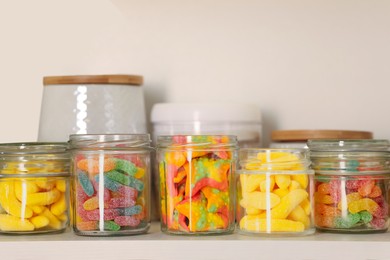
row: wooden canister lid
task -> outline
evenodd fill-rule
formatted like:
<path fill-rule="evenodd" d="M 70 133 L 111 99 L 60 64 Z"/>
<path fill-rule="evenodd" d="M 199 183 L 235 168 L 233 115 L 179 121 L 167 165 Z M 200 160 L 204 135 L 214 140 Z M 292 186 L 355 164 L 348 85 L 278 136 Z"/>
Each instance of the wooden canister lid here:
<path fill-rule="evenodd" d="M 70 84 L 68 85 L 79 84 L 113 84 L 124 85 L 141 86 L 143 83 L 143 77 L 138 75 L 129 75 L 118 74 L 114 75 L 85 75 L 63 76 L 47 76 L 43 78 L 43 86 L 50 85 L 65 85 Z"/>
<path fill-rule="evenodd" d="M 372 132 L 362 131 L 338 130 L 276 130 L 271 132 L 271 137 L 273 141 L 286 142 L 298 142 L 303 141 L 305 142 L 310 139 L 372 139 L 373 137 Z"/>

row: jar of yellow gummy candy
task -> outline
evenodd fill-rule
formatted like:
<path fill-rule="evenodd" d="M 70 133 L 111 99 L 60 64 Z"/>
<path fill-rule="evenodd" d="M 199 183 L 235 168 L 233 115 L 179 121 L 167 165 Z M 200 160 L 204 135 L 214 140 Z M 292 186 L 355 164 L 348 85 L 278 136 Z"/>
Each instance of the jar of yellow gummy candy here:
<path fill-rule="evenodd" d="M 192 135 L 184 136 L 178 135 L 176 136 L 159 136 L 157 140 L 157 158 L 159 165 L 161 209 L 161 227 L 162 231 L 169 234 L 192 235 L 211 235 L 232 233 L 235 225 L 235 219 L 234 210 L 235 206 L 234 193 L 234 178 L 238 146 L 236 136 L 202 135 Z"/>
<path fill-rule="evenodd" d="M 314 171 L 309 169 L 310 162 L 307 151 L 303 149 L 241 149 L 239 155 L 239 168 L 237 172 L 237 224 L 239 232 L 243 234 L 263 235 L 267 234 L 294 235 L 305 235 L 314 233 L 314 229 L 312 217 L 312 196 Z"/>
<path fill-rule="evenodd" d="M 315 206 L 315 225 L 318 230 L 340 233 L 374 233 L 387 231 L 389 224 L 388 197 L 390 174 L 390 163 L 389 142 L 384 140 L 309 140 L 308 144 L 310 151 L 310 155 L 312 162 L 312 167 L 315 171 L 315 188 L 314 192 Z"/>
<path fill-rule="evenodd" d="M 148 134 L 110 134 L 100 135 L 70 135 L 70 141 L 72 164 L 72 189 L 73 229 L 76 235 L 95 236 L 105 236 L 128 235 L 146 233 L 150 227 L 150 157 L 151 153 L 150 138 Z"/>
<path fill-rule="evenodd" d="M 9 144 L 0 144 L 0 233 L 19 234 L 31 234 L 57 232 L 64 231 L 68 225 L 69 195 L 69 157 L 66 143 L 11 143 Z"/>

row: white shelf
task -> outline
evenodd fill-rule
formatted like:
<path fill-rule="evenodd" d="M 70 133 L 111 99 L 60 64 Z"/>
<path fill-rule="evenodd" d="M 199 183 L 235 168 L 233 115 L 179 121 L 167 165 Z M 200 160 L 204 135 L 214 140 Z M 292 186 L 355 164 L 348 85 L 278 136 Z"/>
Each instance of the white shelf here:
<path fill-rule="evenodd" d="M 189 237 L 185 236 L 172 236 L 161 233 L 159 227 L 159 223 L 153 223 L 152 227 L 148 234 L 122 237 L 86 237 L 76 236 L 70 231 L 60 234 L 26 236 L 0 235 L 0 259 L 48 259 L 52 260 L 65 259 L 110 259 L 115 260 L 128 259 L 257 259 L 390 259 L 390 233 L 370 234 L 341 234 L 319 233 L 304 237 L 253 237 L 236 234 L 216 236 Z"/>

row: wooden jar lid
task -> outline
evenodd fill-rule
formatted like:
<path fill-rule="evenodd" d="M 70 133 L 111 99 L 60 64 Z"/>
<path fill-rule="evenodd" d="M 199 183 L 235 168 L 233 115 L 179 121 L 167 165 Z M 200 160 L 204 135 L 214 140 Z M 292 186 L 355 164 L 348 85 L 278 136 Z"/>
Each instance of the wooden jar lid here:
<path fill-rule="evenodd" d="M 372 139 L 373 137 L 372 132 L 362 131 L 337 130 L 336 130 L 276 130 L 272 131 L 271 138 L 273 141 L 288 142 L 298 142 L 303 141 L 305 142 L 310 139 Z"/>
<path fill-rule="evenodd" d="M 43 86 L 50 85 L 85 84 L 115 84 L 126 85 L 139 86 L 143 84 L 143 77 L 138 75 L 124 75 L 119 74 L 115 75 L 86 75 L 64 76 L 47 76 L 43 78 Z"/>

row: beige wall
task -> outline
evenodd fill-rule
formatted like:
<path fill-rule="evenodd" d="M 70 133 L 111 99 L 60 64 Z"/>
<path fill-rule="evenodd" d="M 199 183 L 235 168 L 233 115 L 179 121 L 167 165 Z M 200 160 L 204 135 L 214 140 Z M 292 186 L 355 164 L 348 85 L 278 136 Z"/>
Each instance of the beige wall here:
<path fill-rule="evenodd" d="M 2 121 L 0 142 L 23 141 L 34 141 L 37 136 L 42 88 L 41 79 L 45 75 L 116 73 L 141 74 L 145 76 L 145 92 L 148 111 L 153 103 L 165 101 L 179 102 L 224 100 L 230 102 L 248 102 L 258 104 L 263 113 L 266 138 L 272 129 L 356 129 L 373 131 L 376 138 L 390 139 L 389 111 L 390 77 L 390 1 L 327 0 L 321 1 L 300 1 L 282 0 L 278 1 L 222 0 L 181 1 L 177 0 L 156 1 L 106 0 L 66 0 L 4 1 L 0 2 L 0 56 L 2 100 L 0 107 Z"/>

